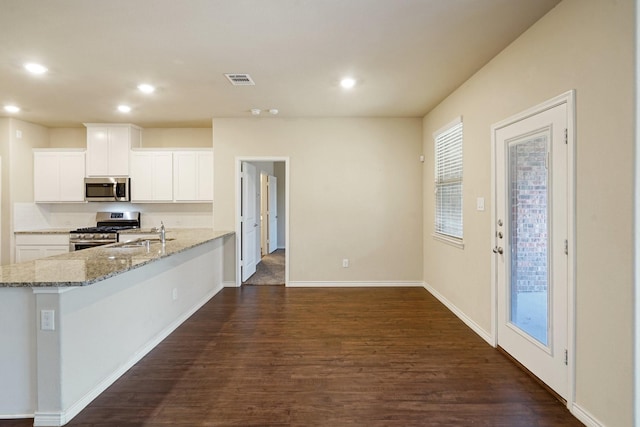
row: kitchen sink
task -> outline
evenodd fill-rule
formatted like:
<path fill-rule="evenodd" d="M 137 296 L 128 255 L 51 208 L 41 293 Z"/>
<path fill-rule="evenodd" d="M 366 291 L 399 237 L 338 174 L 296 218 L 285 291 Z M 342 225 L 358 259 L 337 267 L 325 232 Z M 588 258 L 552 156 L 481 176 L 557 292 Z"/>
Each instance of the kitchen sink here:
<path fill-rule="evenodd" d="M 161 243 L 159 237 L 154 239 L 141 239 L 129 241 L 122 242 L 114 244 L 110 247 L 117 248 L 139 248 L 146 247 L 148 243 L 149 245 L 154 244 Z M 174 240 L 174 238 L 166 238 L 165 241 L 170 241 Z"/>

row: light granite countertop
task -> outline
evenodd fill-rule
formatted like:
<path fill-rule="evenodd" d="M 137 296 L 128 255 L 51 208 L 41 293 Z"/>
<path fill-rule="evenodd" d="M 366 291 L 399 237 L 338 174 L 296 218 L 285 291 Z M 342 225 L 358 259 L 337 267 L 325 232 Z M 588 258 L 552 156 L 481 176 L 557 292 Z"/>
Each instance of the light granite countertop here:
<path fill-rule="evenodd" d="M 65 234 L 69 234 L 71 230 L 74 230 L 71 228 L 54 228 L 50 229 L 28 230 L 19 231 L 15 231 L 14 234 Z"/>
<path fill-rule="evenodd" d="M 166 242 L 164 246 L 158 241 L 152 242 L 148 248 L 144 246 L 134 247 L 120 247 L 124 243 L 116 243 L 16 264 L 0 266 L 0 287 L 65 287 L 86 286 L 144 265 L 203 244 L 207 242 L 233 234 L 231 231 L 216 231 L 209 229 L 171 229 Z"/>

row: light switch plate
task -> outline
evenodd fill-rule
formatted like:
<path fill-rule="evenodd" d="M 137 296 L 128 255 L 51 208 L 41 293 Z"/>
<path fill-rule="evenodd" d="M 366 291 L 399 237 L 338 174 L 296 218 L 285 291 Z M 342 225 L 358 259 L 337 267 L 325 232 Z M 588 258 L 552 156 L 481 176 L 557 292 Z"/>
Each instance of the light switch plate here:
<path fill-rule="evenodd" d="M 485 209 L 485 201 L 484 197 L 478 197 L 477 200 L 477 211 L 484 211 Z"/>

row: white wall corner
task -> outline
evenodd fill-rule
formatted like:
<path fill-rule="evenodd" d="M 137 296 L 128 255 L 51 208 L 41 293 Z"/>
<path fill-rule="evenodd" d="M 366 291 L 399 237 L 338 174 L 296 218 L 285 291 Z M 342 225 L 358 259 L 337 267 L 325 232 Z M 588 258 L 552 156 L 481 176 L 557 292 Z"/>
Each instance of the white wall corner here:
<path fill-rule="evenodd" d="M 493 335 L 485 330 L 468 316 L 461 310 L 447 299 L 430 285 L 424 281 L 424 288 L 443 304 L 451 311 L 470 328 L 490 345 L 494 347 L 496 346 L 496 341 Z"/>
<path fill-rule="evenodd" d="M 224 281 L 222 284 L 222 286 L 226 288 L 227 287 L 240 287 L 240 285 L 235 283 L 237 282 L 235 281 Z"/>

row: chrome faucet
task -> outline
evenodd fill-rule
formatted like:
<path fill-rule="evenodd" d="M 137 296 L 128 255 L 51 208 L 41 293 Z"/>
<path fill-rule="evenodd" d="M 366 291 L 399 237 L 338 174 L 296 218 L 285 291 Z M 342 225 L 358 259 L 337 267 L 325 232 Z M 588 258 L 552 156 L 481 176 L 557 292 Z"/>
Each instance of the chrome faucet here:
<path fill-rule="evenodd" d="M 161 226 L 159 231 L 159 235 L 161 243 L 164 244 L 166 243 L 166 232 L 165 227 L 162 221 L 161 222 Z"/>

